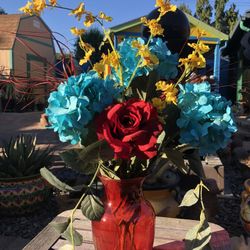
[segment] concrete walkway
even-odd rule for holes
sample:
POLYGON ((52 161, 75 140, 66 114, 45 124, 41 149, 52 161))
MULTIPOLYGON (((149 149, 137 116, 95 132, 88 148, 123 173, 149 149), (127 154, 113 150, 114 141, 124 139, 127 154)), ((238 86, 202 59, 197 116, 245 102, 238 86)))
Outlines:
POLYGON ((53 130, 44 128, 40 124, 40 120, 41 112, 29 112, 25 113, 0 113, 0 141, 7 140, 13 136, 20 134, 20 133, 36 135, 37 137, 37 143, 40 144, 50 144, 54 145, 58 144, 58 145, 63 143, 59 142, 57 134, 53 132, 53 130))

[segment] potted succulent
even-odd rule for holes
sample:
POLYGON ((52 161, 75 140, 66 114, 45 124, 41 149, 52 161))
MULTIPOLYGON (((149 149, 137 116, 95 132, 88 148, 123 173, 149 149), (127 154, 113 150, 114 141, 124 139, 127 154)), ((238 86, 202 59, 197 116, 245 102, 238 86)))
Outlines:
POLYGON ((52 161, 51 149, 47 147, 43 150, 36 148, 36 137, 29 135, 19 135, 19 136, 11 138, 8 143, 5 143, 0 154, 0 214, 9 214, 7 215, 21 214, 33 211, 39 203, 43 202, 49 195, 51 189, 40 175, 40 169, 43 167, 47 167, 51 165, 52 161))

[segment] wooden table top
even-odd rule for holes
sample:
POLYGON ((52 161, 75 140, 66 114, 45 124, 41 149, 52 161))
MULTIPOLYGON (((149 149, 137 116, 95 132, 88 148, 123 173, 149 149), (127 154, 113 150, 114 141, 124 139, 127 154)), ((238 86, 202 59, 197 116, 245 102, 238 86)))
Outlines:
MULTIPOLYGON (((182 219, 161 217, 156 217, 155 235, 154 246, 154 250, 180 250, 184 249, 184 245, 183 240, 185 237, 187 231, 195 225, 199 223, 197 222, 199 221, 182 219)), ((67 243, 67 241, 61 238, 59 235, 49 223, 44 229, 23 248, 23 250, 46 250, 51 249, 58 250, 59 248, 67 243)), ((94 250, 94 244, 93 246, 91 227, 91 222, 83 216, 80 210, 77 210, 75 214, 76 221, 75 219, 74 225, 78 232, 83 235, 83 245, 75 248, 77 250, 94 250)), ((211 244, 214 249, 226 250, 230 249, 230 242, 228 234, 223 228, 218 225, 209 222, 211 228, 212 234, 211 244)), ((67 210, 58 215, 53 221, 57 222, 61 222, 66 221, 70 214, 71 210, 67 210)))

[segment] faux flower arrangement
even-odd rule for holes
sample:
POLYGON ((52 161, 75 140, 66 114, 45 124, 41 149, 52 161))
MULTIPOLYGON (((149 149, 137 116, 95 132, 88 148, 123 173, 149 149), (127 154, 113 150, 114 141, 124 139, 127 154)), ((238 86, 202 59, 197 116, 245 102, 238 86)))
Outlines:
MULTIPOLYGON (((172 54, 162 36, 164 30, 160 23, 161 18, 169 12, 176 12, 176 6, 172 5, 168 1, 156 0, 156 6, 159 12, 158 18, 149 20, 143 16, 142 23, 149 28, 151 34, 149 39, 135 38, 125 38, 115 49, 109 30, 104 29, 103 22, 113 20, 102 11, 96 16, 85 9, 84 3, 80 3, 70 14, 75 16, 80 22, 85 17, 84 24, 87 28, 95 22, 99 23, 103 29, 105 36, 103 43, 109 43, 112 49, 102 56, 100 62, 94 64, 89 72, 70 77, 58 86, 57 91, 52 92, 49 97, 46 112, 50 124, 62 142, 69 141, 77 147, 60 154, 68 165, 77 171, 93 176, 67 222, 55 225, 56 229, 67 239, 71 242, 70 248, 82 243, 82 236, 73 228, 74 213, 79 206, 86 217, 94 221, 102 220, 104 212, 108 209, 108 205, 103 206, 103 201, 97 196, 93 186, 94 180, 99 176, 104 184, 109 178, 118 181, 131 180, 145 176, 153 172, 157 164, 161 164, 164 159, 170 160, 183 172, 187 172, 191 169, 202 176, 202 167, 199 156, 211 153, 227 146, 232 133, 236 131, 236 127, 232 117, 230 103, 218 93, 213 93, 208 82, 193 83, 188 80, 194 69, 205 67, 206 61, 203 55, 210 49, 203 43, 200 35, 197 43, 188 44, 194 51, 186 58, 179 58, 179 54, 172 54), (138 78, 144 79, 144 84, 138 85, 138 78), (189 160, 189 165, 184 161, 184 157, 189 160)), ((206 188, 202 181, 199 185, 185 195, 181 206, 190 206, 200 200, 202 208, 199 224, 187 234, 187 242, 191 243, 195 249, 200 249, 209 242, 210 236, 209 226, 206 221, 202 199, 202 189, 206 188)), ((132 206, 127 206, 127 212, 118 213, 120 217, 116 221, 120 227, 124 222, 129 233, 131 224, 136 225, 139 220, 135 219, 142 210, 142 206, 137 207, 138 212, 133 212, 132 206)), ((33 0, 23 7, 22 11, 31 14, 38 14, 48 6, 57 7, 57 1, 33 0)), ((75 191, 75 189, 58 180, 49 170, 44 168, 41 173, 49 182, 61 190, 75 191)), ((91 56, 94 52, 94 48, 89 44, 84 43, 80 38, 80 47, 85 51, 85 57, 81 59, 80 64, 91 62, 91 56)), ((151 249, 152 245, 146 248, 137 247, 135 243, 131 248, 126 247, 122 242, 117 249, 151 249)), ((81 37, 85 30, 74 27, 71 30, 73 34, 81 37)), ((126 203, 127 196, 122 196, 121 204, 117 205, 116 209, 126 203)), ((112 214, 116 214, 117 210, 111 210, 112 214)), ((123 236, 123 241, 127 241, 127 236, 123 236)), ((93 224, 95 229, 97 228, 97 224, 93 224)))

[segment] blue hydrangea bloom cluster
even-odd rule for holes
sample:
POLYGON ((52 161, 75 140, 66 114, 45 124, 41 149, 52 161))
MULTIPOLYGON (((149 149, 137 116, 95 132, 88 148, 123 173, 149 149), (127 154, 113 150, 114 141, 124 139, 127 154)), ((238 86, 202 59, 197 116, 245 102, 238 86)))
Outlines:
POLYGON ((114 82, 108 78, 104 80, 98 77, 97 73, 91 72, 81 74, 77 76, 71 76, 63 83, 59 84, 57 91, 52 92, 48 100, 49 105, 46 111, 51 128, 53 128, 55 132, 58 132, 60 140, 63 142, 70 141, 73 145, 79 142, 81 138, 86 137, 88 132, 86 125, 92 120, 95 113, 99 113, 106 107, 112 103, 114 98, 116 98, 119 94, 119 89, 114 87, 114 82))
POLYGON ((173 54, 171 52, 168 48, 165 42, 160 38, 155 38, 150 41, 149 47, 151 52, 157 56, 159 60, 159 64, 156 69, 160 78, 163 78, 167 80, 172 79, 173 79, 178 76, 178 71, 177 67, 178 67, 179 56, 177 53, 173 54))
MULTIPOLYGON (((173 55, 161 38, 152 39, 149 44, 149 49, 152 53, 156 55, 159 60, 159 64, 152 68, 147 66, 143 67, 137 69, 135 76, 136 77, 149 74, 149 72, 156 68, 160 76, 166 79, 172 79, 176 77, 178 73, 177 67, 178 63, 178 54, 173 55)), ((145 41, 141 38, 125 38, 118 46, 118 51, 120 55, 120 61, 122 65, 123 71, 123 77, 124 85, 127 86, 132 75, 140 59, 137 55, 139 49, 132 47, 131 43, 136 40, 141 43, 139 44, 145 45, 145 41)), ((117 77, 115 72, 112 73, 117 77)))
MULTIPOLYGON (((122 41, 122 42, 118 44, 118 48, 117 49, 119 53, 120 57, 120 62, 122 66, 123 70, 122 74, 123 80, 125 86, 129 86, 128 85, 133 73, 137 66, 141 57, 137 56, 138 50, 137 48, 132 47, 132 42, 136 40, 142 44, 143 45, 145 44, 144 40, 140 38, 127 38, 122 41)), ((142 67, 144 68, 138 68, 136 72, 134 77, 136 77, 144 75, 148 75, 151 70, 151 69, 147 67, 142 67)), ((116 77, 117 77, 115 72, 113 72, 116 77)))
POLYGON ((219 94, 217 93, 211 93, 210 85, 207 81, 199 84, 187 83, 184 85, 180 85, 180 92, 178 96, 178 106, 180 110, 180 116, 177 121, 177 125, 180 129, 180 143, 188 143, 200 149, 200 154, 203 155, 213 153, 215 153, 218 149, 226 147, 231 137, 231 134, 237 130, 230 106, 232 104, 219 94))

